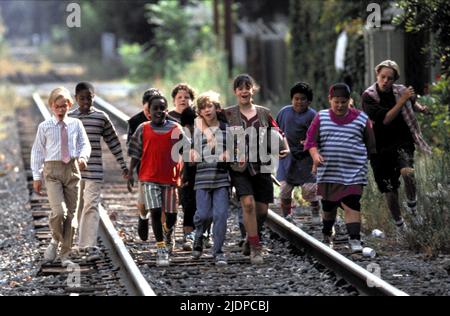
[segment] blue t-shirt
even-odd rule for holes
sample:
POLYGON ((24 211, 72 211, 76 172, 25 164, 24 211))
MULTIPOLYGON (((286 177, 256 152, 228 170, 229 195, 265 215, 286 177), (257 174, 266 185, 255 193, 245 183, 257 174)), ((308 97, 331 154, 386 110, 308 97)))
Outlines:
POLYGON ((277 172, 277 179, 280 181, 286 181, 291 184, 298 185, 315 182, 315 177, 311 174, 312 164, 312 160, 308 152, 304 150, 304 146, 300 142, 306 140, 307 131, 317 113, 314 109, 308 108, 305 112, 299 113, 294 110, 292 105, 287 105, 279 113, 276 120, 280 128, 284 133, 287 139, 291 153, 284 159, 280 160, 277 172))

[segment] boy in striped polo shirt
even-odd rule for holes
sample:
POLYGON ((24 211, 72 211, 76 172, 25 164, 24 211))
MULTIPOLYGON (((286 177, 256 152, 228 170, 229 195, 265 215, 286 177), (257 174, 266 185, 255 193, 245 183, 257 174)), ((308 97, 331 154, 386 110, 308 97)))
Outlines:
POLYGON ((177 208, 178 200, 176 187, 180 185, 180 159, 176 148, 186 140, 190 149, 190 140, 186 138, 180 125, 172 121, 167 120, 168 104, 166 98, 159 95, 152 96, 148 103, 151 121, 141 124, 133 135, 129 145, 128 153, 131 158, 128 188, 130 192, 134 184, 133 172, 137 164, 141 163, 138 176, 144 187, 144 194, 145 208, 151 211, 151 222, 157 246, 156 266, 169 266, 169 255, 164 238, 161 217, 163 211, 166 215, 166 225, 169 230, 173 229, 177 219, 177 208))
POLYGON ((111 152, 115 157, 122 170, 122 174, 127 180, 128 172, 123 156, 120 140, 108 115, 93 106, 94 102, 95 93, 93 85, 87 82, 79 82, 75 89, 75 97, 78 104, 78 108, 70 112, 68 116, 76 118, 82 121, 91 145, 92 151, 86 170, 82 171, 80 202, 77 213, 79 241, 79 250, 87 255, 89 261, 99 259, 99 251, 97 247, 97 239, 99 220, 99 204, 101 200, 100 196, 103 177, 102 150, 100 141, 102 137, 108 146, 111 152))
POLYGON ((211 217, 213 220, 213 238, 214 242, 213 251, 216 265, 226 265, 227 261, 222 249, 225 239, 227 225, 229 202, 230 177, 226 164, 228 154, 226 150, 227 138, 225 117, 221 122, 218 117, 221 112, 218 94, 211 91, 200 95, 197 101, 197 109, 199 116, 196 120, 194 135, 194 147, 193 151, 195 158, 196 165, 195 184, 196 201, 197 209, 195 213, 194 220, 196 230, 193 253, 193 257, 197 259, 201 256, 203 249, 203 235, 209 226, 211 217))
POLYGON ((366 114, 349 106, 350 96, 350 88, 345 84, 339 83, 330 87, 329 96, 330 109, 320 111, 314 119, 307 133, 307 138, 304 149, 309 151, 313 159, 313 172, 316 173, 318 186, 318 195, 322 197, 323 219, 323 229, 324 239, 328 244, 331 240, 332 230, 335 221, 338 207, 344 208, 344 217, 348 233, 350 238, 349 242, 352 252, 361 252, 362 248, 360 239, 361 219, 360 213, 361 209, 360 201, 364 187, 367 183, 367 163, 369 156, 375 152, 375 140, 371 122, 366 114))

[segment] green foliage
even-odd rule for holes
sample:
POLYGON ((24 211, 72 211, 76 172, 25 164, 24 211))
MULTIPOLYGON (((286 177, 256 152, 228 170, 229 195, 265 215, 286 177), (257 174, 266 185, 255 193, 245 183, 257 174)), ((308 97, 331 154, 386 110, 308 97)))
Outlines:
MULTIPOLYGON (((291 57, 292 71, 290 75, 292 82, 300 80, 310 83, 315 94, 315 108, 328 107, 327 96, 329 86, 338 81, 343 81, 350 85, 354 92, 354 99, 358 103, 360 94, 364 91, 364 76, 365 68, 364 51, 363 24, 368 13, 366 9, 368 4, 375 1, 355 1, 333 0, 316 1, 304 0, 290 0, 290 31, 291 57), (349 39, 346 54, 346 66, 343 72, 337 72, 334 66, 334 59, 337 39, 340 32, 346 31, 349 39)), ((387 5, 382 3, 382 8, 387 5)))
POLYGON ((151 4, 147 5, 147 17, 150 24, 156 27, 152 44, 148 52, 151 60, 158 60, 158 63, 152 63, 153 73, 160 76, 175 76, 186 63, 190 61, 197 50, 205 50, 210 49, 213 44, 211 28, 211 24, 198 27, 194 23, 195 19, 190 12, 180 5, 178 1, 163 0, 156 4, 151 4))
POLYGON ((132 44, 122 44, 119 48, 119 53, 122 59, 123 64, 127 67, 129 79, 133 81, 146 80, 150 79, 152 77, 153 69, 148 65, 151 57, 151 53, 144 50, 145 46, 136 43, 132 44))
POLYGON ((189 37, 190 22, 193 18, 184 10, 182 10, 180 4, 176 1, 167 0, 156 4, 151 4, 147 6, 147 16, 149 23, 156 26, 155 35, 149 54, 152 58, 151 60, 157 60, 161 62, 152 64, 153 73, 163 76, 167 74, 169 76, 174 75, 180 70, 179 67, 191 59, 195 46, 195 40, 191 41, 189 37))
POLYGON ((431 94, 420 98, 419 102, 424 105, 428 106, 429 110, 431 111, 431 115, 419 115, 418 117, 422 131, 426 139, 430 141, 433 146, 438 148, 447 152, 450 150, 449 138, 450 134, 450 124, 449 109, 450 93, 449 89, 450 85, 450 80, 442 76, 441 80, 434 84, 431 90, 431 94))
MULTIPOLYGON (((182 7, 178 1, 164 0, 156 4, 150 4, 146 5, 148 22, 153 30, 154 36, 148 45, 132 44, 122 44, 118 50, 123 62, 128 67, 130 79, 136 81, 149 81, 168 95, 176 82, 187 82, 199 92, 214 90, 222 95, 221 102, 225 104, 231 97, 227 94, 229 87, 226 63, 224 54, 215 47, 214 36, 212 32, 212 20, 205 23, 199 23, 199 15, 194 19, 190 6, 182 7)), ((190 4, 195 6, 200 1, 190 1, 190 4)), ((203 6, 206 1, 202 1, 203 6)))
POLYGON ((398 2, 398 6, 404 10, 404 14, 394 19, 395 23, 404 27, 405 31, 414 33, 422 31, 430 32, 434 36, 430 46, 426 47, 427 51, 431 52, 435 59, 440 61, 441 65, 442 74, 450 75, 450 33, 448 28, 450 21, 450 3, 446 0, 402 0, 398 2))

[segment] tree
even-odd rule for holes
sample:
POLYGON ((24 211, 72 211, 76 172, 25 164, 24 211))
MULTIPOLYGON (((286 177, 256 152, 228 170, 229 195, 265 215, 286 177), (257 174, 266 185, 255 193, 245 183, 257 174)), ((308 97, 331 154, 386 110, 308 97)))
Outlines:
POLYGON ((333 0, 316 1, 304 0, 291 0, 290 4, 291 56, 292 66, 291 81, 303 80, 309 83, 315 93, 315 99, 314 103, 318 108, 327 106, 327 95, 329 85, 338 81, 343 81, 350 85, 354 93, 354 98, 358 99, 364 88, 364 73, 365 69, 363 27, 368 14, 367 5, 374 1, 366 0, 355 1, 333 0), (346 52, 345 70, 337 71, 334 66, 334 58, 336 46, 336 41, 340 32, 345 30, 349 36, 346 52))
POLYGON ((426 51, 431 53, 435 61, 439 60, 441 64, 441 73, 448 76, 450 72, 450 4, 447 0, 402 0, 398 2, 398 6, 404 10, 403 14, 394 20, 395 23, 404 27, 405 31, 411 33, 426 32, 432 34, 432 39, 430 45, 424 47, 426 51))
POLYGON ((199 17, 194 15, 190 9, 200 4, 205 5, 205 1, 191 1, 187 6, 183 7, 179 2, 171 0, 162 0, 155 4, 148 4, 146 7, 146 15, 148 23, 147 27, 152 29, 154 33, 154 37, 146 44, 142 45, 135 43, 121 45, 119 50, 124 62, 130 68, 130 74, 133 79, 147 79, 151 76, 160 77, 172 77, 179 73, 187 63, 191 61, 195 52, 203 50, 208 51, 213 47, 212 21, 199 23, 199 17))
POLYGON ((149 41, 153 37, 152 28, 148 25, 146 17, 146 5, 149 3, 154 3, 158 0, 133 0, 127 1, 123 0, 109 1, 101 1, 83 0, 80 1, 82 16, 81 15, 82 24, 81 28, 73 28, 69 30, 71 44, 74 49, 80 52, 92 53, 93 52, 100 53, 101 34, 106 32, 115 34, 120 41, 143 44, 149 41))

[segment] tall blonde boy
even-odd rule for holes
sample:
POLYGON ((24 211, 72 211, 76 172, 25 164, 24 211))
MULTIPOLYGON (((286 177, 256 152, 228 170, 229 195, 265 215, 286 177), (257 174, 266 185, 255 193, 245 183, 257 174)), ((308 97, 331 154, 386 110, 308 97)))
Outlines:
POLYGON ((44 254, 44 260, 48 262, 56 259, 59 245, 61 247, 60 256, 63 267, 71 264, 69 257, 73 239, 72 222, 80 197, 80 183, 81 175, 80 170, 85 170, 91 151, 91 147, 85 130, 80 120, 68 117, 67 113, 73 103, 70 93, 65 87, 59 87, 52 91, 49 98, 49 105, 53 113, 52 117, 39 124, 31 155, 31 167, 33 175, 33 190, 41 196, 42 182, 44 178, 51 210, 49 224, 52 235, 52 239, 44 254))

